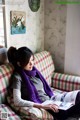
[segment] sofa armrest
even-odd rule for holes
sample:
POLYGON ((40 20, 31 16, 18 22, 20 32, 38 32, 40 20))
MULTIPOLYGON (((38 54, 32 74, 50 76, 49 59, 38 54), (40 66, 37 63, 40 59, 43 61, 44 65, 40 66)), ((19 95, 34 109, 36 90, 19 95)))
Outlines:
POLYGON ((52 87, 60 90, 66 91, 79 90, 80 88, 80 77, 78 76, 71 75, 59 73, 54 72, 52 76, 52 87))

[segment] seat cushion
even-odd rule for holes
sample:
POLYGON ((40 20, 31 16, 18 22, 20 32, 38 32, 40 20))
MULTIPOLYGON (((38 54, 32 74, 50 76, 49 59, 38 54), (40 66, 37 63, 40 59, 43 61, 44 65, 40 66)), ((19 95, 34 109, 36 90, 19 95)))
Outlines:
POLYGON ((8 120, 6 119, 11 120, 21 120, 19 116, 14 112, 13 112, 11 108, 5 104, 0 104, 0 120, 8 120))

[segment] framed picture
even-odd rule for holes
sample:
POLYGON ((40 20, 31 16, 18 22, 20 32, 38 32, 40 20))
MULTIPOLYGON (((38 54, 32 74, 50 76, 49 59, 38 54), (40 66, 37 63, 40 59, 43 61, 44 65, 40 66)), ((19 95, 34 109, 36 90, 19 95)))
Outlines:
POLYGON ((22 11, 10 11, 10 24, 11 30, 11 34, 22 34, 26 33, 26 13, 22 11))

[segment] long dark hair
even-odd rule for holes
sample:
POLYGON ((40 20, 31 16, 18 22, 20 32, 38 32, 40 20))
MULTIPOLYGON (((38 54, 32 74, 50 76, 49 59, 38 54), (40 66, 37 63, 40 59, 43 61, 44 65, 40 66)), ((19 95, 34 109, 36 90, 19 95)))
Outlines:
POLYGON ((8 52, 7 53, 9 62, 13 64, 14 67, 17 67, 18 63, 19 63, 21 67, 25 67, 28 63, 30 59, 31 56, 33 55, 34 56, 33 52, 28 48, 24 46, 25 47, 21 47, 17 49, 15 47, 11 46, 8 50, 8 52))

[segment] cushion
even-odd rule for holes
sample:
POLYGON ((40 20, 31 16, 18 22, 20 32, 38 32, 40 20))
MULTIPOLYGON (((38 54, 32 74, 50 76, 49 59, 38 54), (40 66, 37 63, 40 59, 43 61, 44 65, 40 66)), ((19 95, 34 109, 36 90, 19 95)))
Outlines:
POLYGON ((55 73, 54 71, 52 78, 52 86, 55 88, 65 91, 66 89, 66 91, 79 90, 80 88, 80 77, 78 76, 71 75, 59 73, 55 73))
POLYGON ((7 91, 7 89, 9 85, 10 81, 9 82, 12 72, 13 72, 13 68, 11 64, 7 63, 9 64, 1 65, 0 68, 0 104, 3 103, 5 103, 6 99, 7 91))
POLYGON ((42 74, 47 81, 50 86, 51 84, 51 78, 54 71, 55 70, 54 63, 50 54, 48 51, 43 51, 39 53, 37 53, 34 55, 35 59, 34 63, 36 67, 42 74))
POLYGON ((13 98, 10 96, 8 96, 7 99, 8 103, 10 104, 14 111, 18 112, 22 119, 28 118, 26 119, 29 120, 53 120, 53 116, 48 112, 45 110, 32 107, 28 108, 30 107, 19 107, 14 105, 13 98))

